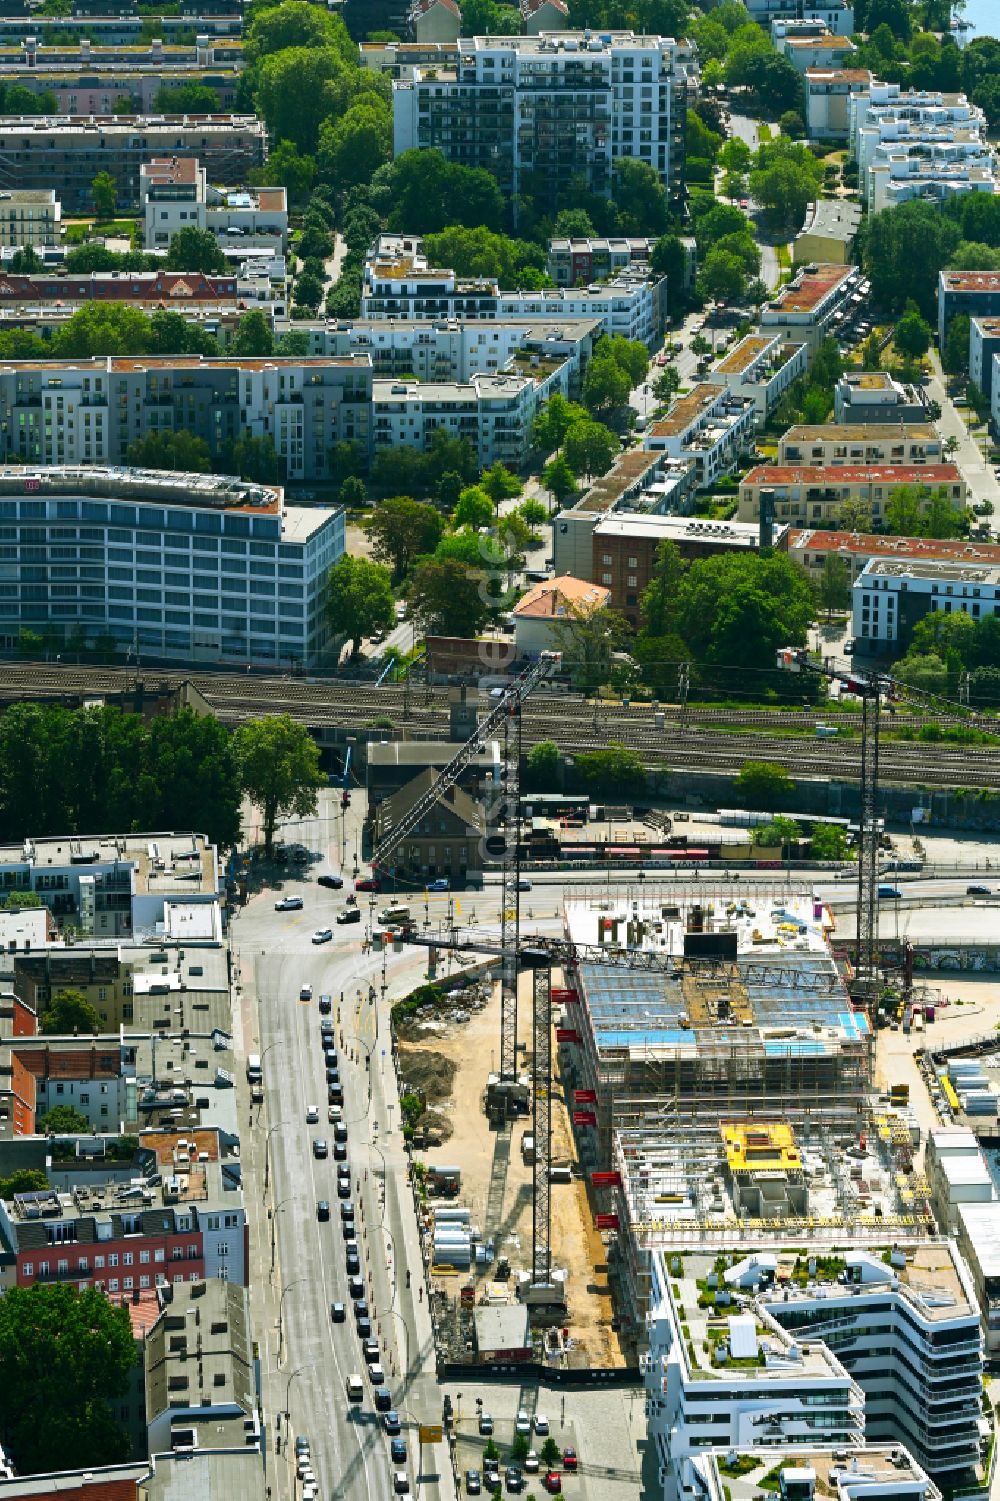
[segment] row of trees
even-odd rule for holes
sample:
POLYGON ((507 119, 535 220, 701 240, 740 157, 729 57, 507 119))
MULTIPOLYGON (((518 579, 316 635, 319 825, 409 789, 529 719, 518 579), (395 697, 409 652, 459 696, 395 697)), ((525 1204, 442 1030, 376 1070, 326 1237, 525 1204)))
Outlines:
POLYGON ((55 705, 17 703, 0 715, 0 832, 5 839, 22 839, 27 830, 40 836, 58 833, 92 834, 109 828, 121 831, 164 828, 200 830, 223 848, 240 841, 242 798, 247 797, 260 809, 265 842, 269 848, 277 819, 295 814, 305 816, 315 811, 317 790, 322 786, 317 746, 305 730, 284 714, 251 720, 232 733, 211 716, 199 716, 188 710, 146 722, 139 716, 109 706, 71 710, 55 705))
POLYGON ((966 680, 969 691, 969 702, 984 707, 1000 705, 1000 618, 990 614, 977 621, 961 610, 950 613, 933 611, 919 621, 915 627, 907 653, 897 667, 897 675, 903 680, 926 691, 956 697, 961 681, 966 680))

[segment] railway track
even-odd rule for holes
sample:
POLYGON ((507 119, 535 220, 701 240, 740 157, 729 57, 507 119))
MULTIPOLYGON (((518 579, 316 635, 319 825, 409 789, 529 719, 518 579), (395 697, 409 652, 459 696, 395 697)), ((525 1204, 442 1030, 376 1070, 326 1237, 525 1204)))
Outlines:
MULTIPOLYGON (((642 754, 648 764, 680 769, 693 765, 730 775, 749 759, 777 762, 798 775, 860 777, 860 741, 849 736, 814 741, 772 733, 776 730, 812 730, 822 710, 742 710, 711 706, 659 706, 665 721, 659 729, 652 705, 594 705, 576 695, 538 693, 525 705, 523 727, 526 748, 552 738, 570 755, 603 748, 618 738, 642 754)), ((403 687, 337 679, 310 682, 288 677, 252 678, 242 675, 154 670, 139 674, 150 692, 193 684, 223 722, 235 724, 263 712, 284 712, 315 729, 350 726, 376 728, 380 720, 439 737, 447 721, 448 689, 413 687, 407 704, 403 687)), ((884 773, 895 782, 924 785, 989 788, 1000 787, 999 748, 885 741, 881 756, 884 773)), ((114 695, 129 691, 136 674, 119 669, 26 664, 0 664, 0 701, 114 695)), ((860 715, 848 712, 829 717, 846 730, 860 726, 860 715)), ((898 714, 896 723, 922 723, 911 715, 898 714)))

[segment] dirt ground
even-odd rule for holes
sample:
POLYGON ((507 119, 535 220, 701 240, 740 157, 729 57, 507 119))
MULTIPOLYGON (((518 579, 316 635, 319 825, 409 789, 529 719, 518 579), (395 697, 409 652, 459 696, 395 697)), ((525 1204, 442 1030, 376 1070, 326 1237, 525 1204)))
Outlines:
MULTIPOLYGON (((498 1256, 508 1256, 513 1271, 530 1269, 532 1244, 531 1166, 522 1161, 521 1141, 531 1130, 530 1118, 513 1123, 501 1208, 492 1214, 490 1206, 495 1152, 505 1139, 490 1129, 482 1107, 488 1071, 496 1066, 500 1027, 499 986, 495 986, 489 1002, 460 1025, 435 1024, 417 1040, 399 1042, 402 1077, 408 1077, 408 1062, 415 1052, 432 1050, 456 1065, 452 1097, 434 1099, 434 1114, 452 1127, 445 1146, 414 1155, 423 1160, 461 1167, 462 1187, 455 1203, 468 1207, 484 1241, 494 1239, 498 1256)), ((567 1270, 568 1327, 577 1346, 573 1364, 618 1365, 625 1362, 613 1328, 605 1246, 595 1228, 584 1180, 574 1177, 570 1183, 551 1185, 551 1237, 554 1267, 567 1270)), ((576 1160, 573 1137, 560 1079, 556 1044, 553 1037, 553 1124, 551 1160, 576 1160)), ((520 990, 519 1033, 530 1041, 531 979, 525 975, 520 990)), ((530 1052, 521 1047, 518 1054, 524 1067, 530 1066, 530 1052)), ((450 1297, 456 1294, 453 1278, 441 1279, 450 1297)), ((498 1179, 502 1171, 502 1149, 498 1155, 498 1179)), ((494 1204, 500 1200, 494 1188, 494 1204)))

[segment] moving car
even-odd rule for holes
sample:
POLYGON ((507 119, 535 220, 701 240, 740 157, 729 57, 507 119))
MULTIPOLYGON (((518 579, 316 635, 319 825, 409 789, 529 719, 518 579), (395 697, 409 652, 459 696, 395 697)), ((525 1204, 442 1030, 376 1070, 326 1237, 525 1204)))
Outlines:
POLYGON ((328 1155, 328 1144, 326 1139, 318 1138, 313 1140, 313 1154, 316 1159, 325 1159, 328 1155))
POLYGON ((494 1423, 491 1414, 484 1410, 480 1412, 478 1422, 478 1430, 480 1435, 488 1437, 492 1436, 494 1432, 494 1423))
POLYGON ((991 896, 992 892, 990 887, 980 884, 971 884, 966 889, 966 895, 973 896, 991 896))
POLYGON ((427 888, 428 892, 447 892, 450 888, 450 882, 448 878, 443 877, 432 880, 428 883, 427 888))
POLYGON ((315 931, 311 940, 314 945, 322 944, 331 941, 333 937, 333 930, 328 927, 315 931))
POLYGON ((355 879, 355 890, 377 892, 381 890, 379 881, 373 877, 355 879))
POLYGON ((465 1490, 467 1495, 480 1495, 482 1492, 482 1484, 480 1472, 474 1469, 471 1469, 466 1472, 465 1481, 465 1490))
POLYGON ((346 1307, 344 1303, 340 1302, 332 1302, 330 1306, 331 1320, 335 1323, 341 1323, 346 1321, 346 1307))
POLYGON ((526 877, 519 877, 517 889, 520 891, 528 891, 532 890, 532 883, 530 879, 526 877))
POLYGON ((329 1014, 332 1009, 332 997, 328 994, 322 994, 319 1003, 319 1010, 321 1014, 329 1014))
POLYGON ((357 923, 361 923, 362 915, 360 909, 355 907, 350 907, 337 914, 336 921, 338 925, 344 925, 357 923))
POLYGON ((324 1199, 317 1201, 317 1220, 322 1222, 330 1220, 330 1209, 329 1202, 324 1199))
POLYGON ((314 1105, 309 1105, 306 1110, 306 1120, 307 1124, 314 1124, 318 1123, 319 1117, 318 1107, 314 1105))
POLYGON ((348 1275, 360 1275, 360 1259, 356 1241, 351 1241, 346 1243, 345 1252, 345 1268, 348 1275))
POLYGON ((575 1449, 571 1447, 565 1447, 563 1451, 563 1465, 565 1470, 575 1472, 578 1470, 578 1457, 575 1449))
POLYGON ((383 1421, 386 1433, 397 1437, 401 1431, 401 1424, 399 1416, 395 1410, 390 1409, 384 1416, 383 1421))
POLYGON ((365 1361, 370 1366, 377 1366, 380 1362, 380 1348, 377 1340, 371 1339, 366 1339, 363 1344, 363 1353, 365 1361))
POLYGON ((301 986, 299 994, 299 999, 302 1001, 311 1001, 313 994, 313 989, 312 985, 307 983, 301 986))
POLYGON ((883 899, 900 899, 902 896, 900 889, 890 884, 879 884, 877 891, 878 898, 883 899))
POLYGON ((328 889, 339 890, 343 888, 344 882, 343 877, 332 874, 323 874, 318 879, 318 885, 328 889))
POLYGON ((407 1454, 405 1442, 401 1437, 396 1437, 391 1440, 390 1445, 390 1455, 391 1459, 394 1464, 405 1464, 407 1459, 407 1454))
POLYGON ((407 1495, 410 1493, 409 1480, 405 1471, 398 1471, 394 1473, 393 1481, 395 1494, 400 1495, 407 1495))
POLYGON ((275 902, 274 910, 278 911, 301 910, 304 905, 303 898, 299 896, 287 896, 275 902))

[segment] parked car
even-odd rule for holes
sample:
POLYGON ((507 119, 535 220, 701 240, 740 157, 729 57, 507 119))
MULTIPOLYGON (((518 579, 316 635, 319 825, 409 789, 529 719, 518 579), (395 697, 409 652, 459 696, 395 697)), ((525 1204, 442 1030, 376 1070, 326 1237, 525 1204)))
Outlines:
POLYGON ((274 905, 274 910, 278 911, 301 910, 304 905, 303 898, 299 896, 287 896, 276 901, 274 905))
POLYGON ((481 1495, 482 1491, 482 1482, 480 1472, 474 1469, 471 1469, 466 1472, 465 1481, 465 1490, 467 1495, 481 1495))
POLYGON ((311 941, 315 945, 323 944, 331 941, 333 937, 333 930, 329 927, 320 929, 313 933, 311 941))
POLYGON ((343 876, 331 874, 323 874, 318 879, 318 885, 328 889, 339 890, 343 888, 344 884, 343 876))
POLYGON ((330 1220, 330 1209, 329 1202, 324 1199, 317 1201, 317 1220, 322 1222, 330 1220))
POLYGON ((355 890, 360 891, 379 892, 381 888, 379 881, 373 877, 355 879, 355 890))
POLYGON ((480 1412, 478 1422, 478 1430, 480 1435, 488 1437, 492 1436, 494 1432, 494 1423, 491 1415, 488 1411, 484 1410, 480 1412))
POLYGON ((360 923, 362 919, 362 915, 360 909, 356 907, 349 907, 337 914, 336 921, 338 925, 344 925, 360 923))
POLYGON ((578 1457, 575 1449, 571 1447, 565 1447, 563 1451, 563 1465, 565 1470, 575 1472, 578 1470, 578 1457))

